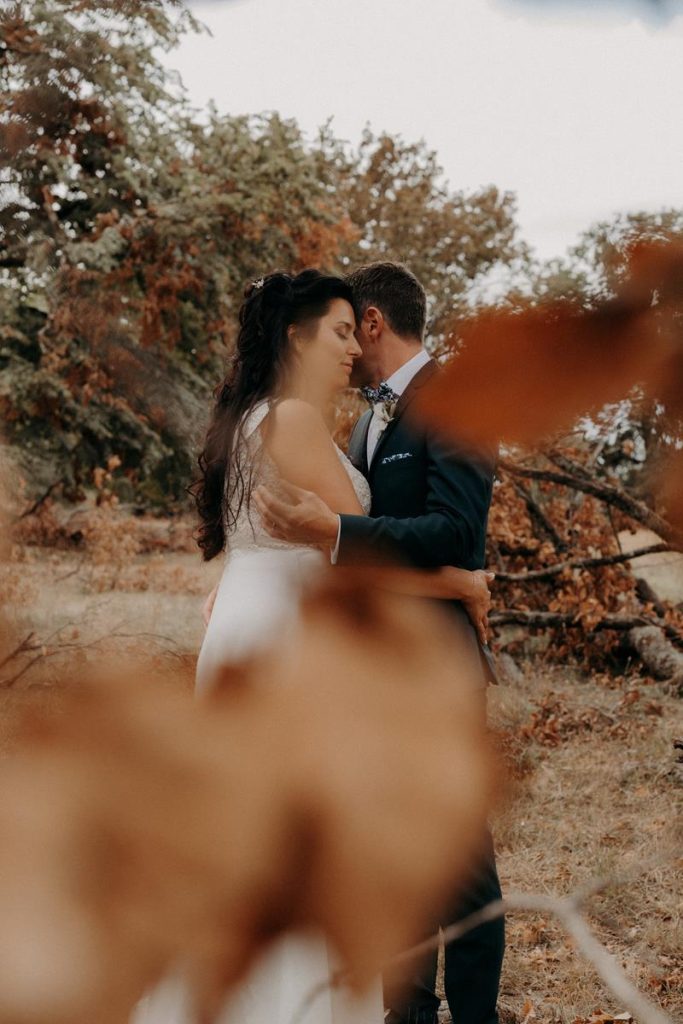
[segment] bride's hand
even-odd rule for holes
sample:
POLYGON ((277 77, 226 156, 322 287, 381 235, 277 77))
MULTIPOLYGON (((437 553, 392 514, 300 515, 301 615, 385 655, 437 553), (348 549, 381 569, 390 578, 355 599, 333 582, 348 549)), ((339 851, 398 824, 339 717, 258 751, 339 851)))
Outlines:
MULTIPOLYGON (((488 641, 488 616, 491 606, 491 600, 490 585, 495 577, 495 573, 484 570, 476 570, 467 573, 465 592, 460 598, 482 644, 486 645, 488 641)), ((462 570, 455 570, 459 572, 457 587, 462 587, 462 570)))

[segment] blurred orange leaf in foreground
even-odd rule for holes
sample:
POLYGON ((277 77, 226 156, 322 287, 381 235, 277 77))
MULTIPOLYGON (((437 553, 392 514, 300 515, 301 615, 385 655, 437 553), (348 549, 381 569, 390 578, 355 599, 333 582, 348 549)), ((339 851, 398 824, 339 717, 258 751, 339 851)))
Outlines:
POLYGON ((35 704, 2 768, 0 798, 0 1021, 15 1024, 118 1024, 149 985, 181 966, 192 985, 200 1010, 212 1014, 267 940, 292 927, 313 926, 325 929, 360 984, 387 958, 419 937, 432 911, 459 884, 476 849, 492 794, 492 771, 473 690, 453 672, 458 659, 449 627, 422 602, 395 598, 340 574, 327 581, 305 602, 300 625, 272 655, 248 665, 210 700, 196 701, 174 680, 146 678, 140 669, 65 686, 56 715, 35 704))
POLYGON ((683 410, 683 342, 681 338, 680 315, 683 302, 683 248, 670 244, 643 244, 632 249, 628 275, 617 297, 587 311, 567 303, 549 303, 519 312, 488 312, 455 327, 464 348, 444 372, 423 390, 417 408, 418 414, 447 429, 465 442, 486 446, 503 441, 525 445, 535 443, 552 433, 571 427, 578 417, 626 396, 632 387, 641 384, 650 395, 667 398, 672 409, 683 410))

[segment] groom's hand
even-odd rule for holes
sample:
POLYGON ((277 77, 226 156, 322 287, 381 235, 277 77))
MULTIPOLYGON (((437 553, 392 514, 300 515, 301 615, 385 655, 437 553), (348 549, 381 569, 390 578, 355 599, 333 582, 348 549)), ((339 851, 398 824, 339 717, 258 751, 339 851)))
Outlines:
POLYGON ((254 490, 254 499, 266 529, 273 537, 294 543, 332 547, 336 544, 339 526, 339 518, 316 493, 299 488, 281 479, 280 485, 286 500, 282 500, 274 495, 267 487, 261 485, 254 490))

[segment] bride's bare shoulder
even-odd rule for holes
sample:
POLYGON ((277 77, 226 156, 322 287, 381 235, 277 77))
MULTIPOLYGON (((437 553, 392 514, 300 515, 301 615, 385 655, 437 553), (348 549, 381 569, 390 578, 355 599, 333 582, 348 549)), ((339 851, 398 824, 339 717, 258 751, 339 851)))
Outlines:
POLYGON ((280 402, 272 410, 273 416, 269 426, 268 436, 264 439, 265 447, 281 476, 296 486, 316 492, 333 511, 359 515, 363 512, 349 474, 342 464, 323 415, 319 409, 305 401, 298 399, 288 399, 280 402))
POLYGON ((281 435, 294 436, 316 434, 322 432, 329 434, 323 417, 319 409, 302 399, 296 398, 287 398, 274 404, 271 413, 270 420, 271 436, 281 435))

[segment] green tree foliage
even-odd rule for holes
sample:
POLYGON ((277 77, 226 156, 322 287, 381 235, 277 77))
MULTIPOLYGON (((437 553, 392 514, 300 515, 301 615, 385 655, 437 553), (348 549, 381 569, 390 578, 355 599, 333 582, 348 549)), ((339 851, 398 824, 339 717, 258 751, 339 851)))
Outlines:
POLYGON ((337 194, 349 219, 361 234, 343 249, 346 263, 390 259, 405 262, 424 284, 430 299, 430 339, 437 350, 444 340, 444 329, 459 315, 469 312, 478 287, 493 270, 528 259, 526 247, 518 238, 514 195, 489 185, 470 192, 452 190, 445 181, 437 157, 423 142, 411 143, 385 133, 376 135, 367 128, 357 148, 346 151, 324 133, 321 137, 321 153, 337 173, 337 194))
POLYGON ((628 272, 629 258, 634 246, 643 243, 659 241, 683 242, 683 210, 667 209, 655 213, 634 212, 618 214, 613 220, 596 223, 581 235, 577 244, 569 249, 566 256, 541 263, 528 262, 523 288, 505 297, 509 303, 537 302, 546 299, 570 299, 588 307, 598 301, 610 299, 617 293, 628 272))
POLYGON ((610 298, 617 292, 627 273, 628 259, 633 247, 639 244, 657 241, 683 242, 683 210, 667 209, 656 213, 635 212, 618 215, 612 222, 599 222, 583 234, 577 246, 570 251, 570 262, 586 282, 587 291, 592 298, 610 298))
MULTIPOLYGON (((0 264, 9 270, 3 352, 2 402, 10 439, 18 445, 31 476, 43 484, 61 476, 76 492, 91 468, 115 452, 121 453, 133 476, 168 482, 184 460, 154 409, 164 409, 165 384, 175 380, 155 351, 141 349, 140 323, 145 324, 145 310, 136 309, 136 292, 146 285, 138 256, 146 234, 141 224, 153 218, 156 203, 173 193, 172 161, 179 156, 178 142, 170 128, 180 108, 174 90, 153 50, 173 46, 184 29, 196 25, 177 0, 166 2, 34 0, 31 4, 17 3, 2 15, 2 113, 0 141, 4 158, 0 264)), ((172 404, 192 393, 192 382, 181 381, 168 393, 172 404)), ((157 253, 159 264, 168 256, 157 253)))
POLYGON ((434 340, 438 344, 446 317, 468 305, 471 286, 496 267, 524 255, 516 236, 513 198, 490 187, 466 195, 444 186, 436 158, 425 146, 367 131, 356 149, 340 143, 327 128, 309 145, 296 124, 276 116, 230 117, 211 109, 201 122, 189 107, 180 85, 159 60, 159 51, 174 47, 183 33, 200 28, 180 0, 22 0, 3 11, 0 21, 0 311, 0 400, 9 436, 34 490, 64 479, 66 492, 77 495, 112 454, 122 458, 119 485, 122 496, 165 504, 181 496, 190 478, 212 393, 230 357, 236 311, 245 283, 266 271, 315 265, 339 271, 365 260, 402 259, 422 278, 430 294, 434 340))
POLYGON ((2 130, 3 181, 11 183, 15 201, 4 201, 0 219, 5 237, 2 265, 31 269, 38 274, 58 265, 68 245, 96 228, 98 217, 116 212, 119 216, 145 206, 150 194, 169 186, 167 165, 174 146, 170 128, 177 106, 161 62, 153 55, 153 47, 171 48, 185 28, 197 24, 182 10, 180 0, 152 0, 144 5, 130 0, 80 0, 32 0, 32 4, 16 3, 3 14, 0 74, 3 93, 2 130), (177 21, 170 16, 177 9, 177 21))

